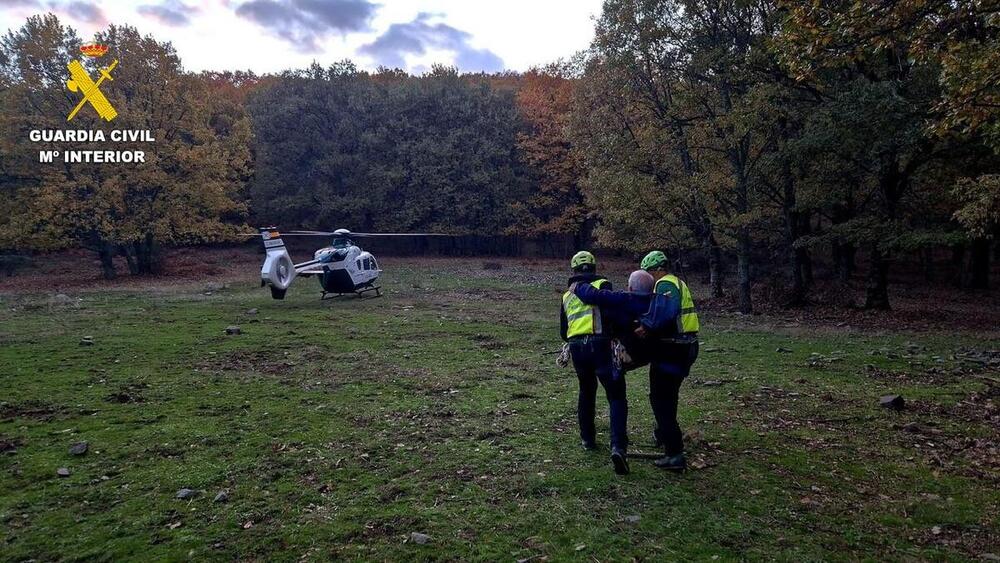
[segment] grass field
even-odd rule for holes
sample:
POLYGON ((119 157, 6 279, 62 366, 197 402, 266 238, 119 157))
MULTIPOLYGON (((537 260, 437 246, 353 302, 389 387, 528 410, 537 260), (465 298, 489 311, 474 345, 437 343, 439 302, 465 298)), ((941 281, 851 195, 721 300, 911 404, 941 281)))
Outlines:
MULTIPOLYGON (((6 293, 0 299, 0 560, 328 559, 403 560, 668 560, 987 559, 1000 557, 1000 383, 997 334, 936 332, 892 333, 790 323, 765 317, 703 315, 702 355, 682 390, 682 424, 688 434, 690 472, 673 476, 637 458, 628 477, 614 476, 608 461, 606 404, 599 396, 599 453, 583 452, 576 436, 574 375, 555 366, 559 273, 554 263, 484 272, 481 261, 410 262, 386 259, 385 298, 318 302, 315 280, 299 280, 285 301, 272 301, 250 275, 209 291, 201 281, 150 290, 80 290, 58 298, 49 293, 6 293), (901 392, 908 405, 899 413, 879 407, 879 396, 901 392), (70 455, 70 446, 85 440, 90 448, 84 456, 70 455), (196 491, 190 499, 174 498, 183 487, 196 491), (228 325, 240 325, 242 335, 224 335, 228 325), (430 536, 424 544, 414 540, 413 532, 430 536)), ((630 431, 635 449, 648 449, 652 427, 645 373, 629 374, 630 431)))

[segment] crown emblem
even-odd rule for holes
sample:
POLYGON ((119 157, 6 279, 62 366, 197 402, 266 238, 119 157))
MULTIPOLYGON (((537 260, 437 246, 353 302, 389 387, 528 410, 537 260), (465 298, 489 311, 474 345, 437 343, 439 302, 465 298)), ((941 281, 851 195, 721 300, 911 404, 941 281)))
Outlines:
POLYGON ((90 57, 101 57, 110 49, 107 45, 96 43, 89 43, 81 46, 80 50, 83 55, 90 57))

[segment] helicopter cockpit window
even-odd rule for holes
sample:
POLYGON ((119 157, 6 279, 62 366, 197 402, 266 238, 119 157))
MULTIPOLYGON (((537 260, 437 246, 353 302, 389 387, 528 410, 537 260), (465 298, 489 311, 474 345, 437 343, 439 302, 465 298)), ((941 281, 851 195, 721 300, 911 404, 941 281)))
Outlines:
POLYGON ((370 260, 371 269, 376 270, 378 269, 377 263, 374 257, 373 256, 370 260))
POLYGON ((339 249, 345 248, 351 246, 351 242, 349 238, 343 237, 335 237, 332 242, 332 247, 339 249))
POLYGON ((356 262, 357 266, 357 270, 358 268, 359 270, 363 268, 362 263, 362 262, 359 258, 356 262))

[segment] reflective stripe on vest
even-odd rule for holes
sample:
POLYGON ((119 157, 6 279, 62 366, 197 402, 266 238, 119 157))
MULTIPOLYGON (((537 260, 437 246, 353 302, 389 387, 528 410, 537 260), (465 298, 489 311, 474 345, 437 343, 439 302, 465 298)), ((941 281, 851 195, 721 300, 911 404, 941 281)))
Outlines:
MULTIPOLYGON (((602 320, 599 307, 586 304, 570 291, 566 291, 563 295, 563 306, 568 325, 567 330, 567 338, 571 337, 589 335, 599 335, 603 334, 602 320)), ((599 289, 606 283, 607 279, 599 279, 590 284, 599 289)))
POLYGON ((679 334, 698 332, 700 325, 692 295, 687 285, 675 275, 669 274, 660 278, 656 284, 655 292, 661 295, 660 286, 661 282, 669 282, 675 285, 681 293, 680 298, 681 304, 677 319, 677 330, 679 334))

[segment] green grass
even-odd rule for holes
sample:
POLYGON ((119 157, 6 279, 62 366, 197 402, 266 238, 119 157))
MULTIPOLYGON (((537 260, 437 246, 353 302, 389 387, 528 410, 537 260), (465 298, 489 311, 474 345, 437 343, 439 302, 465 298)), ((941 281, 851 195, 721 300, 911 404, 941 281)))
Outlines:
MULTIPOLYGON (((436 262, 440 269, 391 260, 382 299, 318 302, 314 280, 299 280, 285 301, 274 301, 249 278, 206 296, 200 283, 148 293, 121 291, 83 292, 76 303, 54 302, 50 295, 4 295, 0 301, 0 440, 17 448, 0 455, 0 560, 351 559, 571 560, 760 559, 970 559, 998 552, 1000 501, 995 372, 969 370, 955 350, 996 348, 996 339, 949 333, 870 334, 834 328, 789 326, 768 319, 705 315, 701 357, 682 390, 681 418, 696 469, 679 476, 658 471, 649 461, 634 459, 629 477, 614 476, 605 449, 593 455, 577 447, 574 375, 554 366, 558 274, 537 268, 513 271, 510 263, 494 279, 474 262, 436 262), (901 414, 879 408, 879 395, 902 392, 909 405, 901 414), (85 439, 89 454, 74 458, 66 449, 85 439), (426 546, 407 541, 412 531, 431 535, 426 546), (193 500, 174 499, 181 487, 199 491, 193 500), (225 337, 224 327, 238 323, 244 333, 225 337), (94 346, 79 345, 84 335, 93 335, 94 346), (59 466, 71 469, 69 478, 55 475, 59 466), (212 502, 225 489, 229 502, 212 502)), ((635 448, 648 450, 652 425, 645 372, 629 374, 630 432, 635 448)), ((607 407, 599 396, 599 440, 607 440, 607 407)))

